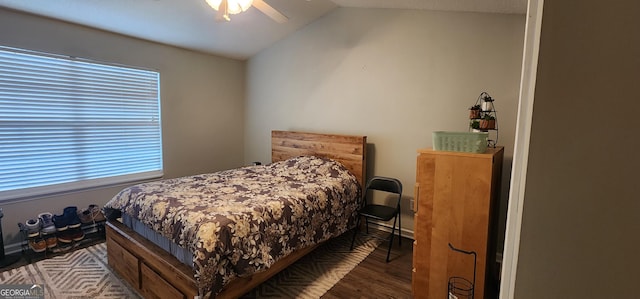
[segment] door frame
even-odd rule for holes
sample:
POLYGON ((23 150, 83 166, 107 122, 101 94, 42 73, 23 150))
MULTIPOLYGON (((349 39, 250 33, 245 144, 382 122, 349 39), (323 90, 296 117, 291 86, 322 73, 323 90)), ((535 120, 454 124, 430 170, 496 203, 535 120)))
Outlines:
POLYGON ((521 230, 528 159, 536 80, 544 0, 529 0, 527 10, 520 90, 518 113, 511 179, 507 215, 500 289, 500 298, 514 298, 521 230))

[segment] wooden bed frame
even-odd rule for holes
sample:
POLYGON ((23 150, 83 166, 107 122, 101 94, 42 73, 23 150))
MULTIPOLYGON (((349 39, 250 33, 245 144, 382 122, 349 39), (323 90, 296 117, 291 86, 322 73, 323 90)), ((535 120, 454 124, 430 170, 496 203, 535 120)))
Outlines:
MULTIPOLYGON (((192 269, 180 262, 174 257, 132 230, 117 221, 108 221, 106 235, 108 262, 109 266, 141 294, 146 298, 198 298, 198 291, 192 269)), ((282 131, 272 131, 272 163, 301 155, 312 155, 330 158, 341 162, 356 176, 360 184, 364 186, 366 170, 366 136, 352 136, 282 131)), ((248 292, 317 247, 317 245, 299 250, 280 260, 267 270, 248 277, 236 279, 228 284, 216 298, 236 298, 248 292)))

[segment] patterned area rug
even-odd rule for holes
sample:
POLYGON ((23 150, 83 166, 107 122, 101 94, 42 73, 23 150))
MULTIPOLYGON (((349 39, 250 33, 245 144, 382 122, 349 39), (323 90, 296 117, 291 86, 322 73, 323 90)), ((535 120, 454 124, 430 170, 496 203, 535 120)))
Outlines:
POLYGON ((349 232, 327 242, 282 271, 241 298, 245 299, 254 298, 319 298, 324 294, 368 256, 382 241, 377 238, 359 234, 352 252, 350 248, 353 234, 349 232))
POLYGON ((136 293, 130 290, 126 284, 108 269, 107 260, 106 243, 101 243, 93 246, 73 251, 66 254, 57 256, 11 270, 0 273, 0 284, 44 284, 44 292, 45 298, 59 299, 76 298, 140 298, 136 293))
MULTIPOLYGON (((0 273, 0 284, 45 284, 45 298, 61 299, 65 298, 140 298, 138 294, 130 289, 127 284, 119 279, 107 266, 106 243, 96 245, 44 260, 18 268, 0 273)), ((352 252, 350 248, 352 233, 347 233, 320 246, 315 250, 295 263, 242 297, 243 298, 319 298, 370 254, 382 242, 378 239, 360 235, 352 252)))

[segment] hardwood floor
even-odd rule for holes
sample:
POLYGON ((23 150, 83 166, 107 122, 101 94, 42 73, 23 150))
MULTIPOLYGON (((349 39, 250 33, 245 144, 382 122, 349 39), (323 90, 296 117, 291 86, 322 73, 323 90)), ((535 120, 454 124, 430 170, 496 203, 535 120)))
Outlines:
POLYGON ((330 299, 353 298, 411 298, 412 252, 413 239, 403 238, 401 248, 398 244, 396 239, 392 248, 389 264, 385 262, 388 246, 387 242, 383 243, 361 263, 349 273, 322 297, 330 299))

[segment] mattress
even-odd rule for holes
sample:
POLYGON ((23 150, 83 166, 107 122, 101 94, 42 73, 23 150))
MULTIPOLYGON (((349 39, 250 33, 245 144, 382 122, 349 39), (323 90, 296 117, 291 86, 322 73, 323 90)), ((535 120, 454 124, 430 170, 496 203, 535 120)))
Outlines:
POLYGON ((121 222, 128 227, 146 239, 150 241, 175 257, 182 263, 193 269, 193 252, 187 248, 179 246, 176 243, 150 228, 146 226, 140 221, 126 214, 122 214, 121 222))

